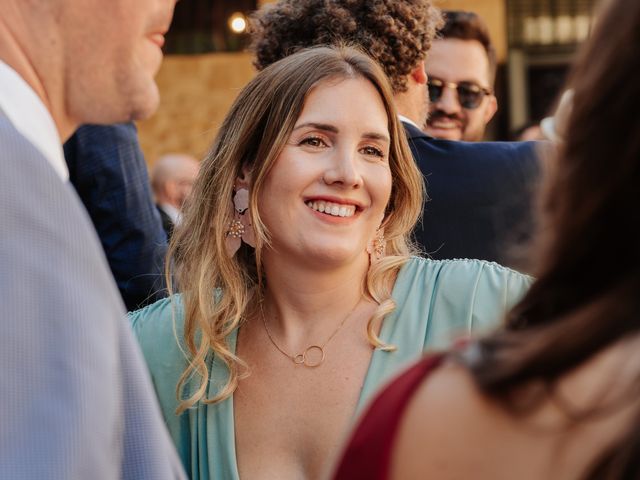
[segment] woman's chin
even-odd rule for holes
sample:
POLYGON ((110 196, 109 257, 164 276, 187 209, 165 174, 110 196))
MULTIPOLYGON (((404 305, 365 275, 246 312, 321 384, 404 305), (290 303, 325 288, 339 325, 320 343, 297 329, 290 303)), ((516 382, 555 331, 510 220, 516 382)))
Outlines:
POLYGON ((368 265, 368 255, 364 246, 358 241, 347 241, 337 242, 333 239, 323 241, 319 238, 314 238, 313 241, 301 241, 287 245, 283 244, 275 244, 272 249, 265 252, 265 260, 272 264, 288 264, 292 263, 298 266, 305 265, 316 270, 340 269, 350 265, 368 265))
POLYGON ((314 263, 322 268, 328 269, 335 268, 341 268, 350 264, 357 264, 366 259, 366 253, 363 248, 355 252, 352 246, 343 246, 345 247, 335 246, 330 247, 324 246, 313 248, 302 256, 306 262, 314 263))

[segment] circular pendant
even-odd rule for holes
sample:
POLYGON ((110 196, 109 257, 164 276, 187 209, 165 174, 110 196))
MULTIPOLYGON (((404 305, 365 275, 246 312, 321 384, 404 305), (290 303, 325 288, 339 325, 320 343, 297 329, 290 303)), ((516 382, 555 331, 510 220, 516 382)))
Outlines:
MULTIPOLYGON (((302 363, 307 367, 313 368, 318 366, 324 361, 325 355, 323 348, 317 345, 311 345, 303 352, 302 357, 302 363)), ((296 358, 300 356, 299 354, 296 358)))

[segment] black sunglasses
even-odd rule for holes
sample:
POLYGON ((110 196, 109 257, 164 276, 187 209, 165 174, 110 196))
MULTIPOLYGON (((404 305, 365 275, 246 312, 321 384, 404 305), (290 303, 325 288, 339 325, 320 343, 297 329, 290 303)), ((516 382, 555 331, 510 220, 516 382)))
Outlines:
POLYGON ((445 87, 454 88, 457 92, 459 104, 466 109, 475 109, 480 105, 484 97, 493 93, 488 89, 480 86, 472 82, 468 82, 464 81, 459 83, 448 82, 435 78, 429 78, 427 85, 430 101, 434 103, 438 102, 442 96, 445 87))

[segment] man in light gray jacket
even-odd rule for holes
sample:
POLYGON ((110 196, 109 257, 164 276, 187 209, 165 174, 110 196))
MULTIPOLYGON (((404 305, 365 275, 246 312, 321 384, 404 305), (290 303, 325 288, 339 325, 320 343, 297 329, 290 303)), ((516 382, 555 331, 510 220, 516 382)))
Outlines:
POLYGON ((61 145, 81 123, 111 123, 147 117, 158 105, 158 91, 153 79, 162 59, 161 49, 176 0, 0 0, 0 443, 0 479, 158 479, 183 478, 183 472, 163 424, 146 368, 125 319, 125 312, 95 232, 69 181, 61 145))

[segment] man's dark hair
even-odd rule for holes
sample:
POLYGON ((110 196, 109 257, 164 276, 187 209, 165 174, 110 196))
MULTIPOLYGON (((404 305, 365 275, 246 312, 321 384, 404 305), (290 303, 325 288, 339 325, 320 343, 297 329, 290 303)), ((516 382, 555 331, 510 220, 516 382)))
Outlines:
POLYGON ((479 42, 483 47, 487 55, 489 62, 489 79, 492 85, 495 79, 496 67, 496 52, 491 40, 488 28, 486 24, 480 16, 473 12, 465 11, 451 11, 447 10, 443 11, 444 25, 437 31, 436 38, 445 39, 452 38, 464 40, 474 40, 479 42))
POLYGON ((430 0, 282 0, 274 4, 267 5, 253 15, 251 28, 252 38, 251 50, 256 54, 254 65, 260 70, 284 57, 302 49, 314 46, 341 43, 353 44, 362 48, 381 65, 390 80, 394 93, 407 91, 406 77, 426 55, 436 30, 441 25, 441 16, 438 9, 432 5, 430 0))

